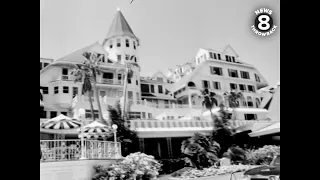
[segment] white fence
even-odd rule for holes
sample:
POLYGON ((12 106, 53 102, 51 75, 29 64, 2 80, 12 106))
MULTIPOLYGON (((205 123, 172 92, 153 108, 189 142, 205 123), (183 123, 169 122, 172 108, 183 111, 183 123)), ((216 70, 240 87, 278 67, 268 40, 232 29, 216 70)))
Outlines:
POLYGON ((83 159, 117 159, 121 158, 121 144, 108 141, 88 140, 84 140, 83 149, 81 147, 81 140, 75 139, 77 140, 40 140, 40 144, 42 153, 42 157, 41 161, 44 162, 56 161, 60 161, 79 160, 83 154, 83 159))

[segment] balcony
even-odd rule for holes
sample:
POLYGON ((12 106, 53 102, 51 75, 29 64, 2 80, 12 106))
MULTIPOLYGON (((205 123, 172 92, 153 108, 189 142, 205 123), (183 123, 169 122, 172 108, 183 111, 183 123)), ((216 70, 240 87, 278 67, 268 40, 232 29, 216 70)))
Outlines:
POLYGON ((123 80, 113 79, 106 79, 102 78, 97 81, 98 84, 111 85, 118 85, 122 86, 124 83, 124 81, 123 80))
POLYGON ((59 81, 74 81, 75 79, 76 78, 72 75, 58 75, 60 76, 55 76, 52 78, 52 82, 59 81))

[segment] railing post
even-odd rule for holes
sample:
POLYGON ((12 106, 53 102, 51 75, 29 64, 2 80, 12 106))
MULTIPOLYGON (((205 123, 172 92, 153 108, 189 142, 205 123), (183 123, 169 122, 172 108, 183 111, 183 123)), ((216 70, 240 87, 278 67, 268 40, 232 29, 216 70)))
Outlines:
POLYGON ((144 105, 147 105, 147 101, 148 100, 144 99, 144 105))
POLYGON ((175 103, 172 103, 172 108, 175 109, 175 103))

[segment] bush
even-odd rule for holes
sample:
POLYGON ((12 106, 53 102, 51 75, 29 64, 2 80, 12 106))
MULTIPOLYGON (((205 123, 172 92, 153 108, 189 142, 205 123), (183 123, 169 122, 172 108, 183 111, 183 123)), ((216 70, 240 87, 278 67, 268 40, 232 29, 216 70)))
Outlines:
POLYGON ((198 169, 200 169, 214 165, 215 163, 219 161, 218 157, 217 156, 220 150, 220 145, 214 141, 210 141, 207 137, 201 134, 197 133, 194 136, 182 142, 181 151, 186 157, 185 159, 187 163, 189 163, 194 167, 198 169))
POLYGON ((235 146, 231 147, 230 147, 227 152, 225 152, 223 156, 228 158, 230 159, 232 164, 240 164, 238 163, 244 164, 246 161, 246 151, 239 147, 235 146))
POLYGON ((149 156, 143 153, 137 152, 139 153, 133 153, 129 155, 122 161, 118 163, 114 164, 107 168, 103 168, 102 166, 95 166, 94 168, 96 172, 92 180, 103 180, 107 179, 118 180, 125 180, 134 179, 136 176, 136 179, 148 179, 156 177, 159 173, 160 168, 161 164, 156 161, 153 156, 149 156))
POLYGON ((185 160, 182 158, 178 158, 180 159, 164 159, 159 161, 162 166, 161 170, 158 172, 161 174, 169 174, 176 171, 181 169, 185 167, 186 165, 185 160))
POLYGON ((275 155, 280 154, 280 146, 276 146, 268 145, 266 146, 262 146, 264 147, 254 150, 247 150, 246 155, 247 162, 248 164, 257 165, 269 165, 275 156, 275 155))

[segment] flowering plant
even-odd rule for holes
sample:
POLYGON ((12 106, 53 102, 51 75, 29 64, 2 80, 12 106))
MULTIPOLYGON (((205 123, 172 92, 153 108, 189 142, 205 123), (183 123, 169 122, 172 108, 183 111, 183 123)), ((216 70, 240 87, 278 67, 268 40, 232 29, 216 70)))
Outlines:
POLYGON ((275 156, 276 155, 280 154, 280 146, 277 146, 267 145, 255 150, 249 150, 246 152, 246 156, 248 163, 248 164, 261 165, 265 165, 265 164, 269 165, 275 156))
MULTIPOLYGON (((112 164, 107 170, 106 168, 107 173, 107 175, 100 179, 118 180, 129 180, 142 179, 146 179, 155 178, 159 173, 157 172, 161 169, 161 164, 156 161, 153 156, 150 156, 143 153, 137 152, 138 153, 133 153, 126 156, 124 160, 118 163, 114 164, 112 164)), ((96 178, 97 180, 100 178, 96 178)))

